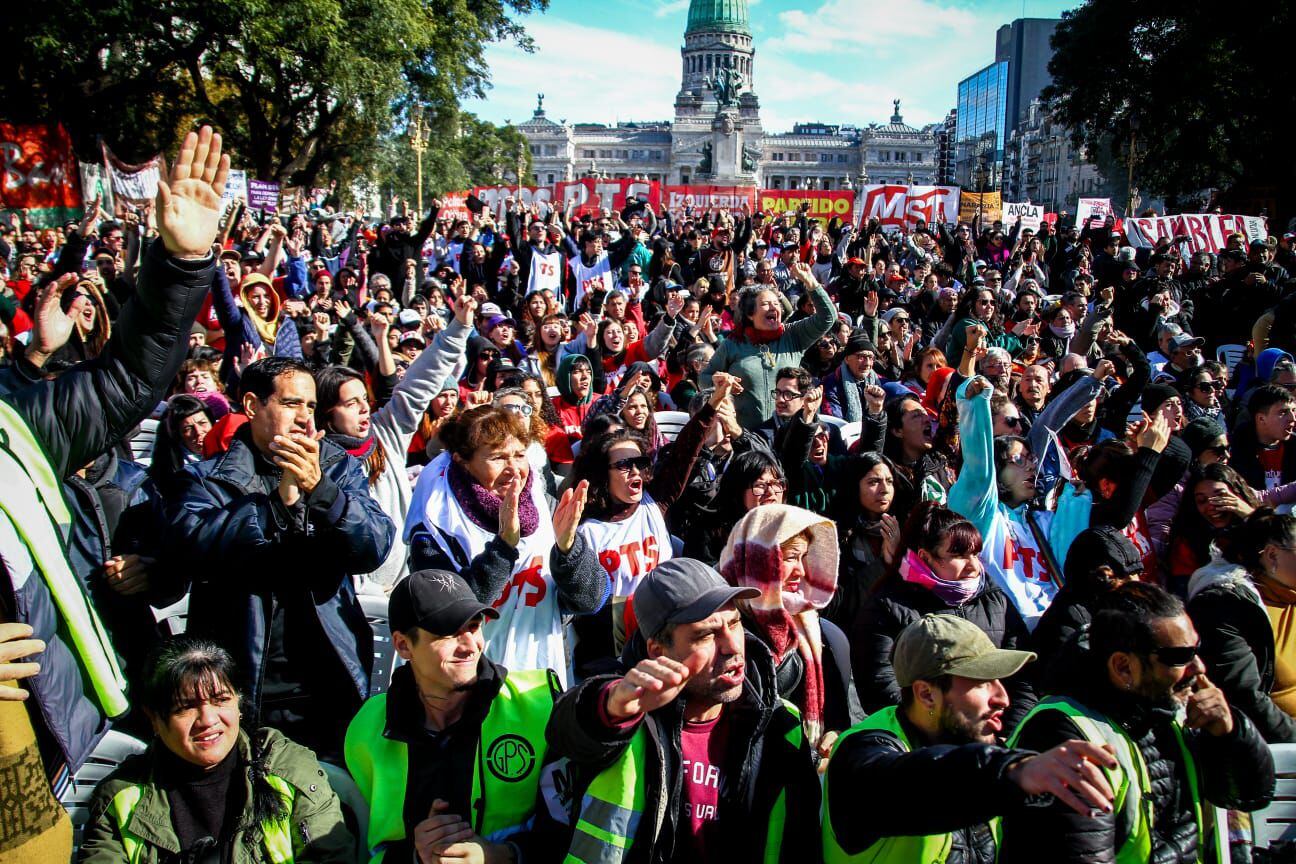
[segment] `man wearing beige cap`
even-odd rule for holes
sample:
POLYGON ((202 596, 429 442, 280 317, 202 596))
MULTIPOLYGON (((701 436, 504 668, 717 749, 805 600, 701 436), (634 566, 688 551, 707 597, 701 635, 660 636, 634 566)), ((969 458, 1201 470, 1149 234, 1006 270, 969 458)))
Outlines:
POLYGON ((1011 677, 1036 656, 1032 652, 998 649, 978 626, 954 615, 929 615, 907 626, 895 641, 893 667, 902 690, 900 706, 880 710, 839 737, 825 777, 824 859, 827 864, 868 861, 883 864, 906 862, 994 862, 996 842, 989 822, 1035 795, 1051 794, 1083 814, 1111 811, 1113 795, 1101 769, 1116 767, 1115 759, 1104 748, 1079 740, 1068 741, 1042 754, 996 745, 1009 699, 1000 679, 1011 677))

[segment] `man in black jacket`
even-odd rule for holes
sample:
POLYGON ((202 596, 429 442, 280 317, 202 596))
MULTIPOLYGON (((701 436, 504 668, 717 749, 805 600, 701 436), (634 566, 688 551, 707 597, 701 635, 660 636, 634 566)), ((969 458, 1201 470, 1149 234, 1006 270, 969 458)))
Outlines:
POLYGON ((922 617, 904 629, 895 643, 894 667, 902 689, 901 705, 884 708, 842 735, 828 765, 825 781, 824 841, 827 861, 841 861, 841 853, 865 860, 940 860, 948 864, 994 864, 995 842, 988 820, 1027 803, 1027 796, 1049 794, 1084 816, 1093 808, 1110 809, 1113 794, 1099 767, 1116 768, 1116 760, 1099 746, 1080 740, 1067 741, 1042 754, 997 746, 1009 695, 1000 680, 1015 675, 1035 656, 1029 652, 998 649, 978 626, 958 616, 941 614, 922 617), (973 790, 977 792, 941 806, 924 805, 935 790, 973 790), (943 856, 917 854, 924 846, 947 850, 943 856))
POLYGON ((1255 490, 1272 489, 1296 479, 1296 444, 1291 440, 1296 432, 1296 398, 1284 387, 1274 384, 1264 384, 1251 391, 1244 406, 1244 413, 1233 434, 1233 455, 1231 465, 1255 490))
POLYGON ((755 589, 730 587, 714 569, 692 559, 676 558, 660 565, 640 583, 632 599, 640 635, 626 647, 627 657, 647 655, 621 676, 594 676, 556 700, 546 736, 555 754, 568 757, 585 779, 572 798, 580 804, 569 854, 580 860, 659 864, 713 860, 801 862, 819 860, 819 784, 800 720, 778 697, 771 656, 756 638, 747 639, 734 601, 759 594, 755 589), (620 777, 635 776, 635 788, 626 789, 620 777), (638 809, 637 818, 622 818, 638 809))
POLYGON ((249 421, 236 433, 228 452, 184 469, 167 511, 170 531, 165 539, 175 555, 186 555, 193 583, 187 632, 210 637, 231 652, 245 677, 245 696, 260 720, 328 759, 340 755, 347 725, 368 694, 373 661, 372 635, 352 585, 352 575, 371 572, 385 560, 394 536, 395 526, 370 493, 364 464, 314 430, 315 382, 308 368, 292 358, 274 357, 254 362, 243 372, 241 406, 249 421))
POLYGON ((1040 703, 1021 725, 1010 744, 1039 751, 1078 737, 1110 748, 1121 767, 1108 773, 1112 789, 1123 792, 1114 811, 1083 816, 1060 804, 1007 813, 1002 824, 1000 862, 1113 862, 1139 850, 1140 859, 1168 864, 1185 864, 1201 860, 1205 842, 1200 813, 1211 805, 1249 811, 1262 809, 1272 795, 1275 775, 1270 751, 1246 715, 1231 708, 1220 690, 1208 680, 1198 652, 1200 640, 1180 600, 1153 585, 1131 581, 1107 595, 1094 616, 1089 638, 1090 648, 1063 692, 1040 703))

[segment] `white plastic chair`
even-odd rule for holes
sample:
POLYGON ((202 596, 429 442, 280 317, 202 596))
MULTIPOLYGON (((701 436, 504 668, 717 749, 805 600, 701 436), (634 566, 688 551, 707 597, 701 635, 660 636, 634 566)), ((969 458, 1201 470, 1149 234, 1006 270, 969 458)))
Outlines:
POLYGON ((1127 424, 1139 422, 1142 420, 1143 413, 1140 399, 1132 406, 1127 416, 1127 424))
POLYGON ((550 386, 546 388, 547 395, 552 399, 561 396, 561 391, 555 386, 550 386))
POLYGON ((367 859, 367 833, 370 814, 368 803, 363 796, 354 780, 344 768, 321 760, 320 765, 325 774, 332 789, 338 796, 345 819, 356 840, 354 861, 363 861, 367 859))
POLYGON ((1216 352, 1216 359, 1225 365, 1229 372, 1231 381, 1236 367, 1245 355, 1246 349, 1246 345, 1230 343, 1218 345, 1216 352))
POLYGON ((175 603, 163 608, 152 607, 155 619, 167 633, 172 636, 183 634, 186 630, 190 596, 187 592, 180 600, 175 603))
POLYGON ((400 659, 395 650, 388 618, 388 597, 360 593, 359 599, 363 611, 372 631, 374 660, 370 684, 370 696, 385 692, 389 687, 392 674, 404 661, 400 659))
POLYGON ((845 424, 839 428, 844 442, 848 450, 854 446, 861 436, 862 432, 862 421, 854 421, 845 424))
POLYGON ((836 426, 840 431, 849 424, 844 419, 821 413, 818 418, 821 422, 836 426))
POLYGON ((150 465, 159 424, 158 420, 150 418, 141 421, 138 431, 129 443, 133 461, 145 466, 150 465))
POLYGON ((1269 746, 1274 760, 1277 778, 1273 797, 1269 806, 1252 814, 1252 826, 1255 849, 1266 848, 1279 841, 1296 841, 1296 744, 1274 744, 1269 746))
POLYGON ((659 432, 668 440, 672 442, 677 438, 680 431, 689 420, 690 416, 687 412, 675 411, 658 411, 653 415, 659 432))
POLYGON ((147 746, 144 742, 116 730, 109 730, 92 752, 85 763, 69 781, 60 798, 60 802, 68 812, 73 826, 73 845, 74 853, 79 847, 90 815, 89 804, 95 790, 100 782, 119 767, 127 758, 144 752, 147 746))

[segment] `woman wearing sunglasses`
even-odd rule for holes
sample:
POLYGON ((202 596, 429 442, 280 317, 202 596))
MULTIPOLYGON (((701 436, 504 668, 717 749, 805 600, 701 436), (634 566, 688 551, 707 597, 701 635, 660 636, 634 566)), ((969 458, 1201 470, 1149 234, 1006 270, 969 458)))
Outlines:
POLYGON ((1183 395, 1183 406, 1186 419, 1190 421, 1202 417, 1219 419, 1223 413, 1225 398, 1225 382, 1216 380, 1210 370, 1203 366, 1198 366, 1184 372, 1177 383, 1178 388, 1183 395))
POLYGON ((672 556, 671 534, 665 521, 666 512, 685 490, 703 443, 717 419, 717 409, 731 393, 742 392, 737 377, 720 372, 714 376, 715 389, 707 403, 684 426, 673 445, 656 465, 640 435, 623 428, 593 439, 584 440, 574 466, 574 478, 588 483, 588 503, 578 532, 595 551, 611 586, 611 601, 603 614, 576 622, 580 643, 575 657, 578 675, 598 669, 588 664, 615 659, 636 627, 630 599, 643 577, 672 556))
POLYGON ((1260 510, 1230 530, 1231 538, 1225 549, 1194 574, 1188 586, 1188 611, 1201 637, 1200 653, 1212 681, 1223 691, 1230 705, 1245 711, 1268 743, 1296 743, 1296 630, 1291 623, 1296 620, 1296 517, 1260 510))

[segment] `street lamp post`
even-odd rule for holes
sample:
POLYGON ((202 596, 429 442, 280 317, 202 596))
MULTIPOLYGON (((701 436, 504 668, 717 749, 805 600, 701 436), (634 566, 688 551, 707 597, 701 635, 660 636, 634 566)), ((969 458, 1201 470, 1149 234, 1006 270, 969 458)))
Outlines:
POLYGON ((1127 187, 1128 191, 1126 217, 1132 217, 1135 209, 1141 201, 1137 188, 1133 184, 1136 156, 1136 135, 1139 125, 1139 120, 1137 116, 1130 116, 1130 133, 1129 150, 1127 156, 1127 187))
POLYGON ((410 147, 416 153, 416 206, 420 219, 423 211, 422 195, 423 191, 422 168, 422 158, 424 153, 428 148, 430 137, 430 126, 424 118, 424 113, 421 105, 415 105, 411 112, 411 117, 409 128, 410 147))

